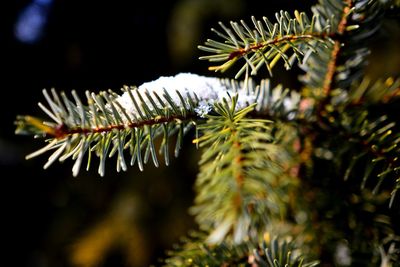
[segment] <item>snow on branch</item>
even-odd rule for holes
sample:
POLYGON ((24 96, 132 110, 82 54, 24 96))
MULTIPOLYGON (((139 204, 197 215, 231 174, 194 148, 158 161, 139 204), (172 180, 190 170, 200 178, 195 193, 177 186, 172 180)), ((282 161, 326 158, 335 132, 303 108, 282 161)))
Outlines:
MULTIPOLYGON (((230 99, 233 95, 238 95, 238 101, 235 108, 239 110, 257 102, 257 110, 264 110, 276 105, 277 102, 282 102, 283 109, 287 112, 291 112, 299 103, 300 97, 296 92, 292 92, 288 98, 287 92, 283 91, 281 86, 276 87, 271 92, 269 81, 263 82, 259 85, 255 86, 251 80, 239 82, 234 80, 222 79, 211 77, 207 77, 189 73, 180 73, 174 76, 161 77, 156 80, 144 83, 134 90, 129 91, 139 104, 135 106, 128 92, 126 92, 119 97, 115 99, 127 112, 137 118, 140 112, 137 108, 144 104, 152 110, 154 104, 150 103, 150 100, 139 96, 146 93, 152 96, 162 96, 168 94, 174 103, 185 109, 190 109, 189 98, 196 100, 196 106, 194 110, 198 116, 203 117, 212 111, 213 104, 224 101, 222 99, 230 99)), ((160 102, 156 104, 158 108, 163 108, 160 102)), ((287 117, 290 119, 294 115, 287 117)))
MULTIPOLYGON (((153 107, 149 101, 139 97, 139 93, 143 95, 146 92, 153 96, 157 95, 162 96, 168 93, 175 105, 176 104, 185 105, 184 108, 188 110, 189 106, 188 98, 190 97, 195 100, 197 105, 194 111, 201 117, 203 117, 211 111, 213 104, 237 93, 239 96, 239 101, 237 107, 239 109, 255 102, 256 96, 248 91, 245 91, 244 87, 239 88, 233 87, 224 80, 216 78, 200 76, 195 74, 187 73, 180 73, 175 76, 161 77, 153 81, 144 83, 135 90, 130 91, 138 102, 138 106, 140 106, 144 103, 149 107, 153 107), (181 96, 184 100, 184 104, 182 101, 181 96)), ((116 99, 123 108, 132 115, 138 115, 138 110, 133 104, 128 92, 125 92, 123 95, 116 99)), ((162 108, 161 103, 157 103, 158 108, 162 108)))

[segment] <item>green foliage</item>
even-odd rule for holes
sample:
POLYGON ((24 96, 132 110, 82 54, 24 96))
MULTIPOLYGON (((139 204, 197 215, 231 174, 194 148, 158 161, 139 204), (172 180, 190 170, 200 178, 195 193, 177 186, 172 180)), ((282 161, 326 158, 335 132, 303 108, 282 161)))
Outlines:
POLYGON ((76 161, 72 171, 76 176, 86 154, 90 165, 92 153, 100 158, 99 174, 103 175, 106 158, 117 155, 117 170, 126 170, 125 151, 131 155, 131 166, 136 162, 141 170, 150 157, 158 167, 157 146, 168 165, 170 141, 176 136, 175 155, 180 151, 183 137, 191 127, 197 128, 194 141, 201 149, 200 169, 195 184, 195 204, 190 210, 203 233, 188 240, 166 260, 168 266, 284 266, 315 266, 316 262, 302 262, 302 258, 319 258, 323 266, 349 266, 353 264, 363 266, 394 266, 399 257, 398 243, 399 237, 396 195, 400 188, 399 170, 400 136, 397 113, 400 93, 400 79, 392 78, 371 82, 364 74, 369 48, 369 41, 380 31, 387 12, 394 13, 396 1, 361 0, 320 0, 311 10, 311 19, 305 13, 295 11, 293 18, 285 11, 276 14, 276 23, 264 17, 262 22, 252 18, 252 28, 244 22, 230 24, 230 29, 220 22, 223 32, 213 30, 222 41, 209 40, 199 48, 211 54, 201 58, 222 64, 209 69, 223 72, 243 59, 236 77, 246 74, 243 82, 225 80, 224 88, 232 94, 222 100, 218 98, 199 98, 196 94, 177 92, 178 98, 173 98, 165 89, 162 94, 126 90, 135 113, 122 106, 114 92, 86 93, 88 105, 84 105, 74 91, 71 100, 53 91, 44 94, 49 106, 39 105, 52 121, 43 121, 30 116, 20 116, 17 121, 17 133, 48 137, 48 145, 27 157, 30 158, 50 150, 55 150, 46 164, 45 169, 56 160, 62 161, 70 157, 76 161), (302 83, 301 88, 285 89, 280 85, 272 88, 270 80, 262 80, 258 85, 248 78, 265 65, 270 73, 274 65, 281 59, 289 70, 296 59, 304 73, 299 79, 302 83), (200 107, 209 111, 202 115, 196 112, 200 107), (270 242, 268 236, 280 237, 270 242), (285 242, 287 237, 294 242, 285 242))
POLYGON ((303 255, 299 255, 299 251, 294 251, 293 243, 289 243, 285 241, 279 243, 278 239, 273 239, 268 246, 264 242, 261 250, 254 250, 254 261, 257 266, 274 267, 311 267, 319 265, 319 261, 312 261, 308 262, 304 261, 303 255))
POLYGON ((383 7, 381 2, 376 0, 372 1, 346 1, 344 6, 337 1, 328 0, 330 1, 321 1, 315 6, 312 9, 313 14, 321 17, 323 21, 329 21, 334 25, 331 30, 331 37, 332 41, 327 47, 320 46, 316 48, 316 53, 308 52, 309 56, 307 60, 299 66, 306 73, 299 78, 305 85, 313 90, 312 94, 316 97, 324 97, 330 93, 332 86, 337 86, 334 88, 346 88, 363 76, 363 69, 367 63, 367 57, 369 54, 368 43, 380 28, 383 17, 383 7))
POLYGON ((233 246, 227 243, 223 243, 216 245, 211 245, 203 243, 204 239, 204 234, 196 233, 192 233, 190 238, 186 238, 182 240, 182 245, 178 246, 172 251, 169 252, 169 257, 165 261, 165 266, 175 267, 182 266, 225 266, 223 265, 232 266, 245 266, 248 262, 248 254, 252 252, 253 246, 249 243, 245 243, 233 246))
POLYGON ((197 196, 195 200, 195 205, 191 210, 202 229, 211 232, 207 240, 210 243, 219 243, 227 239, 228 234, 235 243, 240 243, 247 239, 254 239, 265 231, 265 225, 270 221, 270 217, 281 217, 285 212, 285 202, 288 202, 286 193, 291 182, 289 176, 284 174, 283 164, 290 165, 292 160, 288 152, 278 145, 272 133, 273 127, 270 121, 255 119, 246 119, 245 116, 252 111, 254 105, 235 112, 236 98, 235 96, 231 105, 227 102, 215 105, 216 115, 208 116, 208 121, 198 128, 203 135, 195 141, 201 147, 206 148, 200 161, 200 170, 196 183, 197 196))
MULTIPOLYGON (((163 155, 165 164, 169 165, 170 155, 171 139, 175 139, 174 155, 177 157, 181 148, 184 135, 199 123, 203 123, 204 119, 195 111, 201 101, 197 95, 188 93, 185 98, 176 90, 179 100, 174 100, 165 89, 161 96, 156 92, 140 92, 134 87, 124 87, 123 92, 129 96, 130 111, 121 105, 119 95, 111 91, 97 94, 86 91, 87 105, 85 105, 75 91, 72 91, 72 101, 63 91, 60 96, 55 90, 51 90, 51 95, 45 90, 43 91, 48 107, 39 102, 39 107, 51 120, 44 120, 30 116, 18 116, 16 134, 32 134, 40 138, 46 137, 47 145, 26 157, 30 159, 52 150, 55 150, 44 166, 45 169, 57 160, 62 162, 71 157, 75 162, 72 175, 77 176, 82 163, 86 161, 85 157, 87 153, 87 170, 91 166, 92 153, 100 159, 98 171, 100 175, 104 177, 106 158, 117 156, 117 171, 126 170, 128 165, 125 159, 125 150, 130 153, 130 165, 138 164, 139 170, 143 170, 144 166, 151 158, 155 166, 159 165, 155 140, 160 139, 159 154, 163 155)), ((265 116, 274 116, 285 119, 305 115, 298 112, 298 108, 300 96, 292 92, 289 96, 289 89, 283 90, 282 85, 272 88, 269 80, 263 80, 258 86, 250 80, 245 83, 239 83, 235 81, 221 80, 227 87, 232 87, 234 92, 241 86, 246 86, 248 91, 254 96, 254 101, 259 103, 254 113, 265 116), (284 106, 288 100, 291 105, 284 106)))
MULTIPOLYGON (((400 169, 400 164, 398 161, 398 156, 400 152, 399 144, 400 140, 400 133, 396 133, 395 127, 395 123, 388 121, 387 116, 383 116, 371 121, 368 117, 368 112, 349 114, 344 113, 340 117, 341 137, 349 141, 349 146, 346 148, 352 151, 352 156, 343 178, 346 180, 353 174, 353 169, 357 163, 361 162, 365 169, 361 181, 361 188, 363 190, 371 176, 375 177, 373 184, 373 192, 377 193, 384 181, 391 178, 396 180, 395 184, 392 188, 391 206, 393 202, 397 191, 399 180, 397 177, 398 170, 400 169)), ((357 173, 361 172, 359 169, 357 173)))
POLYGON ((391 190, 391 198, 390 205, 392 205, 396 195, 399 186, 398 171, 400 165, 398 161, 400 135, 396 122, 389 119, 387 115, 368 112, 369 107, 371 109, 379 105, 387 105, 391 102, 395 101, 398 96, 400 81, 389 78, 384 81, 380 80, 373 83, 366 77, 362 81, 356 82, 346 91, 341 89, 337 89, 332 92, 331 104, 329 106, 330 112, 326 116, 330 122, 325 122, 329 124, 330 130, 340 133, 334 137, 326 136, 330 139, 325 140, 321 147, 331 147, 331 151, 336 150, 340 152, 334 160, 345 157, 350 157, 348 165, 342 175, 345 180, 353 176, 363 173, 358 179, 360 183, 360 188, 363 190, 368 183, 376 194, 384 183, 382 190, 391 190), (345 142, 349 144, 342 148, 336 148, 335 144, 345 142))
POLYGON ((347 94, 347 92, 342 89, 339 89, 332 93, 333 94, 333 98, 332 102, 343 105, 342 110, 349 106, 355 106, 360 105, 366 107, 381 104, 386 104, 390 102, 395 100, 400 96, 398 88, 400 87, 400 79, 387 78, 386 80, 379 80, 372 82, 368 77, 364 77, 361 81, 356 81, 349 87, 347 99, 340 96, 344 94, 347 94))
POLYGON ((276 267, 310 267, 318 265, 318 261, 312 261, 306 260, 300 249, 296 247, 294 242, 288 242, 282 238, 273 238, 270 242, 264 241, 259 244, 257 243, 246 242, 233 246, 225 242, 215 246, 205 245, 198 241, 193 239, 200 239, 204 237, 200 234, 196 234, 195 238, 185 240, 184 245, 175 251, 170 253, 171 257, 166 260, 166 266, 249 266, 250 263, 253 266, 276 267))
POLYGON ((320 21, 320 17, 316 15, 310 19, 304 12, 300 13, 296 11, 293 19, 288 12, 281 11, 280 13, 276 13, 276 18, 277 22, 273 23, 266 17, 263 18, 263 22, 259 21, 252 17, 252 21, 254 29, 250 28, 243 20, 239 23, 235 22, 230 23, 231 29, 226 27, 222 22, 220 25, 224 32, 212 29, 224 42, 208 39, 204 46, 199 46, 200 49, 214 54, 207 56, 200 57, 211 62, 225 62, 219 66, 210 67, 210 70, 221 71, 223 72, 233 65, 238 59, 243 58, 246 64, 236 73, 236 79, 245 72, 248 74, 250 69, 252 75, 258 74, 256 73, 264 64, 272 77, 272 68, 281 58, 284 62, 287 69, 291 68, 296 57, 300 63, 308 50, 313 51, 318 47, 322 45, 326 46, 329 41, 328 37, 330 32, 331 26, 329 22, 325 25, 320 21), (287 54, 289 50, 293 50, 293 54, 289 56, 287 54))
POLYGON ((155 166, 159 165, 154 139, 162 135, 162 142, 158 151, 164 155, 165 163, 169 164, 169 141, 175 134, 177 138, 174 151, 177 156, 181 147, 183 135, 195 124, 191 119, 194 115, 195 100, 191 99, 185 109, 179 108, 166 91, 162 96, 137 93, 137 97, 133 97, 132 88, 123 88, 129 95, 133 105, 139 110, 136 115, 130 113, 115 100, 116 96, 112 91, 97 94, 86 92, 88 105, 84 106, 76 92, 72 92, 73 100, 69 99, 63 92, 59 97, 55 90, 51 90, 51 97, 46 90, 43 93, 48 103, 48 108, 39 102, 41 109, 53 120, 51 121, 44 121, 28 116, 18 116, 16 133, 27 133, 41 134, 48 137, 46 146, 26 157, 32 158, 48 151, 55 150, 44 166, 46 170, 55 160, 63 161, 71 157, 75 162, 72 175, 77 175, 87 153, 87 170, 91 165, 92 153, 100 159, 98 171, 102 177, 105 173, 106 158, 116 155, 117 159, 117 171, 126 170, 127 166, 124 154, 125 149, 131 154, 130 165, 137 164, 142 171, 144 165, 151 158, 155 166), (149 108, 143 100, 144 96, 153 105, 153 109, 149 108), (160 108, 156 103, 160 103, 164 108, 160 108))

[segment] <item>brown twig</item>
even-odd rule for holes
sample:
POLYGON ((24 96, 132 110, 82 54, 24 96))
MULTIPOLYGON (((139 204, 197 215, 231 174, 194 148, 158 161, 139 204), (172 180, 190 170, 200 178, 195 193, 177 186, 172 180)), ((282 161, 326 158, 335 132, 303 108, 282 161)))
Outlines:
POLYGON ((88 134, 109 132, 113 130, 122 130, 126 129, 139 128, 148 125, 152 125, 166 123, 171 122, 175 120, 190 120, 194 118, 194 115, 185 116, 179 115, 157 118, 156 118, 135 122, 124 124, 111 125, 107 126, 92 128, 88 128, 76 127, 70 128, 64 124, 58 125, 52 133, 46 133, 53 136, 54 138, 61 139, 74 134, 88 134))
POLYGON ((333 80, 336 70, 339 55, 341 47, 341 42, 340 40, 346 29, 348 22, 348 15, 351 9, 352 5, 352 0, 347 0, 346 5, 343 9, 342 17, 338 25, 337 31, 335 34, 336 37, 333 46, 330 57, 330 60, 327 66, 327 71, 324 79, 322 91, 323 95, 323 98, 318 105, 317 110, 318 121, 323 125, 322 120, 326 106, 329 102, 330 98, 330 94, 332 89, 333 80))
MULTIPOLYGON (((334 41, 334 45, 331 54, 330 59, 330 63, 329 61, 327 72, 324 79, 323 88, 323 93, 325 98, 329 96, 332 87, 332 83, 333 77, 334 76, 337 64, 338 55, 340 51, 341 46, 341 42, 337 39, 334 41)), ((352 2, 351 0, 347 0, 346 5, 343 10, 343 14, 340 22, 339 23, 336 35, 341 36, 344 34, 348 21, 348 14, 351 10, 352 2)))
POLYGON ((235 51, 231 52, 228 58, 228 60, 234 59, 235 58, 239 58, 244 56, 251 52, 253 52, 257 50, 263 49, 271 45, 275 45, 280 43, 283 42, 289 42, 298 40, 311 39, 325 39, 332 36, 328 35, 330 34, 322 33, 310 33, 310 34, 295 36, 297 35, 287 35, 263 42, 251 45, 249 47, 245 48, 241 48, 235 51))

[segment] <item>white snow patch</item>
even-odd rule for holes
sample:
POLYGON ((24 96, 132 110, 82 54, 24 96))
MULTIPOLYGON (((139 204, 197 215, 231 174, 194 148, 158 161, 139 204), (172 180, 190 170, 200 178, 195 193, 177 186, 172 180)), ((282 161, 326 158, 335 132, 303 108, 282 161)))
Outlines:
MULTIPOLYGON (((299 104, 301 98, 299 93, 292 91, 282 99, 283 90, 282 86, 277 86, 270 91, 271 95, 265 95, 266 91, 260 94, 256 92, 256 87, 242 82, 234 82, 235 86, 226 80, 213 77, 207 77, 189 73, 180 73, 175 76, 161 77, 156 80, 144 83, 135 89, 129 89, 140 110, 142 110, 145 103, 150 110, 155 110, 154 104, 158 108, 162 109, 166 105, 171 106, 165 98, 166 91, 177 108, 184 106, 185 110, 190 108, 189 96, 193 100, 194 106, 194 110, 199 117, 204 117, 211 112, 214 104, 218 102, 222 102, 224 98, 229 101, 232 96, 238 95, 236 110, 242 109, 254 103, 257 103, 256 111, 268 110, 273 115, 274 106, 279 102, 281 106, 280 112, 286 115, 289 120, 294 119, 297 113, 296 108, 299 104), (147 97, 146 92, 154 99, 153 104, 147 97), (157 96, 162 100, 163 106, 159 101, 157 96)), ((130 117, 135 120, 140 120, 140 113, 136 108, 129 94, 126 92, 115 99, 125 110, 130 117)))
MULTIPOLYGON (((215 102, 219 102, 223 100, 223 98, 229 99, 229 97, 238 94, 238 101, 236 109, 241 109, 256 101, 256 96, 250 93, 244 88, 237 88, 237 92, 219 78, 207 77, 189 73, 180 73, 175 76, 165 77, 161 77, 153 81, 144 83, 135 90, 131 91, 140 108, 143 103, 138 96, 138 92, 141 95, 146 105, 153 111, 154 107, 150 101, 146 97, 145 92, 148 92, 155 100, 157 107, 162 108, 161 104, 156 100, 155 95, 156 93, 165 103, 164 90, 168 92, 174 103, 177 107, 184 105, 189 108, 188 95, 194 100, 197 105, 194 110, 199 116, 203 117, 212 110, 212 106, 215 102), (177 92, 179 92, 184 100, 183 104, 177 92), (196 99, 197 95, 198 102, 196 99)), ((133 115, 134 118, 138 118, 139 114, 132 100, 127 92, 126 92, 116 99, 122 107, 126 110, 128 114, 133 115)))

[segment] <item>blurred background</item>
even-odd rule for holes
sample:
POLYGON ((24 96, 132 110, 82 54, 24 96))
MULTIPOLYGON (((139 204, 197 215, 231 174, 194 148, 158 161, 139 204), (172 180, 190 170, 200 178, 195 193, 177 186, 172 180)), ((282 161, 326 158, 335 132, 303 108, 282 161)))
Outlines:
MULTIPOLYGON (((3 248, 0 253, 0 266, 19 266, 42 267, 74 266, 91 267, 160 265, 159 261, 180 237, 196 227, 187 211, 193 199, 192 187, 197 171, 198 154, 188 138, 187 143, 179 158, 173 160, 170 167, 155 168, 149 164, 143 173, 134 167, 123 173, 115 172, 115 159, 108 160, 106 177, 101 178, 97 175, 95 163, 89 172, 82 171, 77 179, 71 176, 71 162, 57 163, 44 172, 42 167, 47 158, 41 157, 25 161, 24 156, 40 147, 42 143, 32 141, 31 137, 15 136, 13 122, 17 114, 43 115, 37 106, 37 101, 44 101, 40 90, 54 88, 68 92, 75 88, 82 97, 85 90, 98 91, 110 89, 117 91, 124 85, 139 85, 144 82, 180 72, 193 72, 203 75, 217 75, 207 71, 208 63, 196 60, 201 53, 196 47, 207 39, 216 37, 210 32, 210 27, 217 27, 217 22, 244 19, 249 21, 250 16, 270 16, 281 9, 290 11, 306 9, 316 1, 177 0, 173 1, 105 1, 51 0, 13 0, 0 3, 0 71, 1 101, 0 154, 1 240, 3 248)), ((385 41, 374 46, 380 59, 369 72, 377 77, 383 74, 398 74, 399 57, 385 58, 385 49, 397 49, 399 34, 378 37, 385 41)), ((274 73, 274 80, 282 82, 287 86, 296 87, 296 70, 289 74, 278 69, 274 73)), ((388 32, 393 26, 398 33, 398 24, 389 23, 388 32)))

